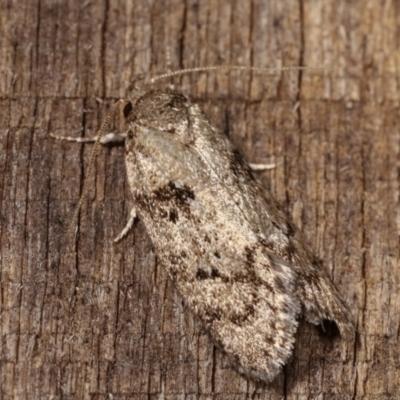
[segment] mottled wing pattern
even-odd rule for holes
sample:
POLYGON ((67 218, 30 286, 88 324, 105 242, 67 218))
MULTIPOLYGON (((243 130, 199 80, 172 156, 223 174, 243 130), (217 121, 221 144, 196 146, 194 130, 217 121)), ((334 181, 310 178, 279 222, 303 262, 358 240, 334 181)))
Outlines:
POLYGON ((243 212, 251 222, 253 229, 274 254, 288 263, 297 274, 296 287, 296 294, 300 301, 305 318, 311 323, 320 324, 325 320, 334 321, 343 335, 351 337, 354 335, 354 327, 351 316, 347 308, 340 298, 339 294, 324 270, 321 263, 310 250, 299 232, 276 201, 268 191, 255 181, 248 165, 242 158, 239 153, 226 144, 222 134, 212 127, 206 117, 201 118, 202 112, 198 109, 197 105, 193 105, 193 120, 197 122, 198 129, 204 133, 201 137, 202 140, 211 143, 210 147, 216 149, 219 155, 218 159, 209 156, 210 152, 204 151, 202 145, 199 151, 211 169, 220 171, 227 194, 235 199, 236 204, 240 204, 243 212))
POLYGON ((299 314, 302 306, 306 316, 311 322, 318 323, 327 317, 335 321, 344 332, 350 323, 345 309, 332 285, 301 240, 293 227, 268 193, 259 187, 246 165, 227 139, 210 124, 200 109, 178 93, 153 91, 140 98, 128 118, 130 125, 126 147, 126 161, 129 181, 138 213, 143 220, 162 264, 166 267, 183 299, 208 330, 215 341, 240 371, 252 377, 271 381, 291 354, 299 314))

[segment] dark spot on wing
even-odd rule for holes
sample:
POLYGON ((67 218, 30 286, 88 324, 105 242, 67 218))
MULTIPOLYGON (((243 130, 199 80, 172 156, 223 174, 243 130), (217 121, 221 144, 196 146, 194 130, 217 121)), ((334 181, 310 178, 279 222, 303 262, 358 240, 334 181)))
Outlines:
POLYGON ((174 182, 170 182, 166 185, 157 189, 151 193, 139 193, 135 195, 135 202, 140 210, 149 214, 153 219, 162 218, 160 219, 168 218, 171 222, 176 223, 180 215, 182 215, 189 219, 191 214, 189 201, 195 199, 195 194, 193 190, 186 185, 177 187, 174 182))
POLYGON ((216 278, 220 277, 219 271, 216 269, 214 267, 211 271, 211 276, 212 278, 216 278))
POLYGON ((219 271, 213 267, 210 272, 201 268, 198 268, 196 272, 196 278, 199 280, 212 279, 219 278, 221 277, 219 271))
POLYGON ((245 253, 247 260, 247 261, 249 264, 253 264, 255 260, 255 256, 254 251, 256 250, 256 246, 252 245, 254 246, 246 246, 245 249, 245 253))
POLYGON ((199 280, 203 280, 208 278, 209 276, 208 274, 204 269, 198 268, 196 274, 196 278, 199 280))
POLYGON ((158 189, 153 192, 154 197, 160 202, 168 202, 174 199, 178 205, 183 205, 187 204, 188 199, 195 200, 195 193, 191 188, 186 185, 179 187, 175 185, 175 183, 170 181, 167 185, 158 189))
POLYGON ((178 213, 176 209, 171 209, 169 213, 169 217, 170 221, 174 223, 175 224, 177 222, 178 218, 178 213))

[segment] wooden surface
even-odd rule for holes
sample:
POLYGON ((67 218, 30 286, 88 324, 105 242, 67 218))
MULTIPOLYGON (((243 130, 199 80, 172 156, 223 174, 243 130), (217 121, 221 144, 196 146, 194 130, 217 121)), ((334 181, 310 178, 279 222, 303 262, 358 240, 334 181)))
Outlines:
POLYGON ((0 0, 0 242, 1 284, 0 399, 400 399, 400 315, 399 266, 400 203, 399 174, 400 169, 399 66, 400 8, 397 1, 294 0, 212 1, 76 1, 0 0), (166 48, 170 49, 171 69, 227 63, 271 67, 298 65, 333 67, 329 70, 267 74, 227 73, 190 75, 174 82, 177 88, 199 103, 216 125, 225 131, 251 162, 275 161, 277 167, 258 176, 285 206, 330 273, 356 321, 358 333, 355 343, 334 338, 305 323, 300 326, 295 353, 281 375, 270 385, 257 384, 237 374, 186 311, 152 249, 151 243, 140 220, 131 234, 117 246, 112 241, 127 221, 131 199, 126 180, 122 146, 101 150, 79 225, 77 242, 66 232, 82 187, 92 146, 57 142, 49 137, 50 132, 68 135, 94 135, 110 105, 122 95, 138 72, 165 72, 168 65, 166 48))

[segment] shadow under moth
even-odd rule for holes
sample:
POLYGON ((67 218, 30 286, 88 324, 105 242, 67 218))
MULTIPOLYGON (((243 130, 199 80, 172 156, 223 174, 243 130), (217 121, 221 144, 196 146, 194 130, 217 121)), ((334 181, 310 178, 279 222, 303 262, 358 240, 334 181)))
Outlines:
POLYGON ((119 240, 127 233, 136 217, 142 219, 161 264, 166 268, 185 304, 196 315, 215 343, 226 355, 233 366, 241 373, 256 380, 270 381, 277 375, 292 353, 299 317, 303 316, 309 323, 320 324, 326 319, 335 322, 343 336, 351 337, 354 331, 351 316, 318 260, 303 241, 299 233, 271 195, 254 178, 248 163, 244 161, 226 136, 213 126, 200 108, 178 92, 167 90, 138 91, 130 101, 121 100, 113 107, 101 129, 96 142, 114 140, 113 135, 100 138, 116 109, 122 105, 128 129, 124 135, 126 168, 134 206, 127 226, 116 239, 119 240))

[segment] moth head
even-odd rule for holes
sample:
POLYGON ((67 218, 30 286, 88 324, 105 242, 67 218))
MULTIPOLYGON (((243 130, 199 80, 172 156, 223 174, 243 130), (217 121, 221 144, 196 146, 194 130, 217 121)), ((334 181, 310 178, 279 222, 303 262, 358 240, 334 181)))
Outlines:
POLYGON ((123 111, 126 121, 131 125, 171 134, 177 138, 182 138, 185 142, 188 138, 190 132, 189 125, 189 110, 190 104, 187 98, 177 92, 166 90, 151 90, 139 98, 134 105, 129 102, 125 105, 123 111))

